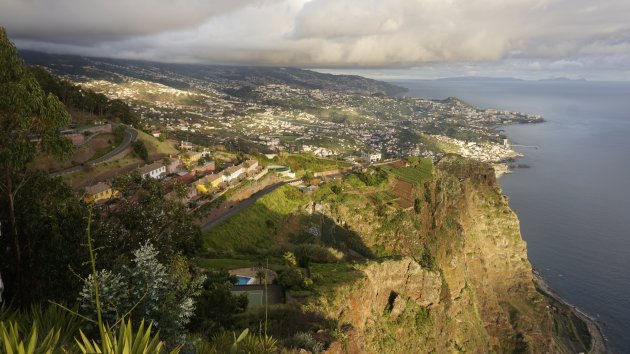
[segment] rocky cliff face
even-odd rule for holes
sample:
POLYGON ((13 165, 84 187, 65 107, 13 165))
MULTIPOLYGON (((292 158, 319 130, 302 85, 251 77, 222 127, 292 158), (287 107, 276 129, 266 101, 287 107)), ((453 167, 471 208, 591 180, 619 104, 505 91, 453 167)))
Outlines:
POLYGON ((413 196, 419 200, 419 209, 404 211, 374 209, 358 213, 342 205, 328 208, 328 214, 357 232, 371 248, 400 256, 379 262, 370 262, 362 266, 365 276, 352 285, 338 289, 335 299, 320 299, 318 307, 344 324, 345 334, 330 348, 329 352, 382 353, 514 352, 521 353, 571 352, 582 349, 569 338, 560 336, 558 326, 545 298, 536 291, 524 241, 520 237, 518 220, 498 187, 491 167, 455 156, 447 156, 438 164, 435 179, 415 188, 413 196))

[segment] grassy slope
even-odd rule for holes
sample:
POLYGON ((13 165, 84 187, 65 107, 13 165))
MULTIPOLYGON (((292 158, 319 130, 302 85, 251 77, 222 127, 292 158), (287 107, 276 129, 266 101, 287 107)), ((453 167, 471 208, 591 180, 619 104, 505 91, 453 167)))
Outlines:
POLYGON ((158 154, 163 154, 167 155, 172 154, 178 154, 179 152, 172 144, 166 141, 162 142, 152 136, 141 131, 138 131, 138 139, 144 142, 147 149, 149 155, 158 154))
POLYGON ((63 175, 62 178, 65 182, 69 184, 74 188, 76 188, 80 186, 92 184, 96 177, 107 172, 111 173, 112 177, 116 175, 128 165, 142 163, 142 160, 136 157, 132 152, 122 158, 92 167, 87 167, 80 171, 69 174, 63 175))
POLYGON ((264 247, 272 245, 272 237, 277 229, 288 215, 297 207, 306 203, 307 199, 297 188, 285 185, 260 199, 244 210, 208 232, 203 236, 206 247, 218 250, 236 249, 246 245, 252 245, 258 247, 264 247))
POLYGON ((391 173, 402 179, 412 183, 419 184, 423 183, 432 179, 433 177, 433 164, 431 160, 425 158, 421 158, 417 166, 404 167, 391 170, 391 173))
POLYGON ((346 169, 352 165, 343 161, 336 161, 318 158, 311 155, 299 154, 289 154, 285 156, 278 156, 271 160, 264 158, 259 159, 264 166, 276 164, 281 165, 290 166, 293 171, 300 175, 306 172, 320 172, 335 169, 346 169))

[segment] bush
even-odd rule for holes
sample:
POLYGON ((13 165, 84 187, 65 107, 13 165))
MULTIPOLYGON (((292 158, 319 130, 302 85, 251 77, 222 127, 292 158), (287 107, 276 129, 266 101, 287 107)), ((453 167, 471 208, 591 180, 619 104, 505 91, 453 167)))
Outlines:
POLYGON ((298 332, 293 336, 284 340, 283 345, 289 348, 304 349, 313 353, 313 354, 317 354, 321 353, 324 349, 323 343, 319 342, 313 338, 311 334, 302 332, 298 332))
POLYGON ((143 141, 138 140, 133 143, 133 149, 135 154, 146 162, 148 162, 149 157, 148 156, 148 151, 143 141))
POLYGON ((365 173, 356 173, 356 176, 364 183, 368 186, 376 186, 380 185, 385 182, 389 179, 389 175, 386 171, 378 167, 373 170, 371 170, 365 173))
POLYGON ((282 286, 287 289, 309 289, 312 285, 312 280, 307 277, 302 269, 295 267, 291 267, 281 272, 278 277, 278 283, 282 286))
POLYGON ((300 262, 305 262, 302 260, 308 258, 308 260, 317 263, 334 263, 340 261, 343 257, 343 253, 332 248, 327 247, 315 244, 303 244, 295 247, 295 253, 297 257, 300 262))

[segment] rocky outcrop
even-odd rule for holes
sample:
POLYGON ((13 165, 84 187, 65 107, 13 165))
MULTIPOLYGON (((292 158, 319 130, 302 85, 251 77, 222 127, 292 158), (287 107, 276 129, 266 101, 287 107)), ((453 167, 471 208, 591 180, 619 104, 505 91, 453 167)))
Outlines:
POLYGON ((329 208, 331 215, 362 236, 369 246, 382 248, 399 255, 400 259, 369 263, 362 268, 365 276, 352 286, 339 289, 336 299, 318 305, 345 326, 345 337, 330 347, 329 352, 383 353, 468 352, 552 353, 571 352, 582 349, 569 338, 561 336, 550 310, 546 299, 536 290, 524 242, 520 236, 518 219, 509 207, 497 184, 492 166, 448 155, 438 165, 435 179, 416 189, 414 196, 422 201, 420 212, 409 211, 403 216, 395 212, 400 225, 392 223, 391 213, 366 210, 362 213, 352 212, 339 205, 329 208))

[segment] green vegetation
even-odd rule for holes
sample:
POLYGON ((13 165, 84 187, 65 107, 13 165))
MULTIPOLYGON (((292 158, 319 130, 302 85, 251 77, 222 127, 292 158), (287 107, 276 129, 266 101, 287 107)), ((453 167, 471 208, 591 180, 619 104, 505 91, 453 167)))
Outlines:
POLYGON ((255 203, 205 234, 204 239, 206 247, 217 250, 224 250, 229 249, 236 250, 245 245, 249 245, 264 248, 272 245, 272 236, 287 216, 299 206, 305 204, 307 199, 297 188, 286 185, 259 199, 255 203))
POLYGON ((391 173, 404 180, 417 184, 421 184, 425 182, 433 179, 433 164, 431 159, 423 158, 416 158, 412 157, 408 159, 408 167, 395 168, 391 169, 391 173))
POLYGON ((381 186, 389 181, 389 176, 386 169, 378 168, 370 169, 366 172, 362 173, 355 173, 358 179, 366 185, 369 186, 381 186))
POLYGON ((118 122, 140 128, 140 119, 123 100, 111 100, 104 95, 85 88, 54 76, 43 68, 35 66, 30 66, 28 70, 38 82, 45 93, 55 95, 69 110, 87 113, 91 119, 98 118, 106 118, 118 122))
POLYGON ((148 152, 146 147, 143 141, 139 140, 132 143, 134 153, 140 158, 146 162, 150 161, 149 160, 148 152))
POLYGON ((138 129, 138 140, 144 143, 146 147, 149 156, 158 154, 165 155, 175 155, 180 152, 168 141, 162 141, 138 129))
POLYGON ((79 171, 63 175, 62 177, 63 181, 74 188, 81 186, 85 186, 86 181, 91 181, 101 174, 107 174, 113 176, 126 169, 124 168, 131 165, 141 166, 142 160, 137 157, 134 154, 130 153, 119 159, 99 164, 95 166, 85 166, 79 171))
POLYGON ((290 154, 282 153, 270 161, 263 156, 259 158, 261 164, 265 166, 273 164, 288 166, 299 175, 303 175, 309 173, 319 172, 333 170, 335 169, 344 170, 352 165, 343 161, 337 161, 318 158, 314 156, 306 154, 290 154))
POLYGON ((314 284, 317 290, 324 293, 336 290, 340 286, 349 285, 364 277, 364 273, 356 268, 353 264, 345 262, 341 262, 339 263, 312 263, 310 266, 310 270, 314 279, 315 279, 314 284))
POLYGON ((1 215, 5 232, 0 231, 5 237, 0 238, 0 249, 11 250, 7 258, 0 267, 2 274, 10 270, 12 290, 16 300, 23 304, 29 304, 31 295, 33 259, 27 257, 33 253, 33 236, 18 223, 20 192, 36 173, 29 165, 35 158, 38 153, 49 154, 59 158, 68 158, 72 150, 71 142, 60 135, 59 131, 70 122, 70 116, 63 105, 56 96, 44 92, 34 77, 25 67, 15 48, 9 40, 5 30, 0 27, 0 89, 0 170, 2 174, 0 181, 0 195, 1 215), (13 264, 10 269, 8 263, 13 264))

